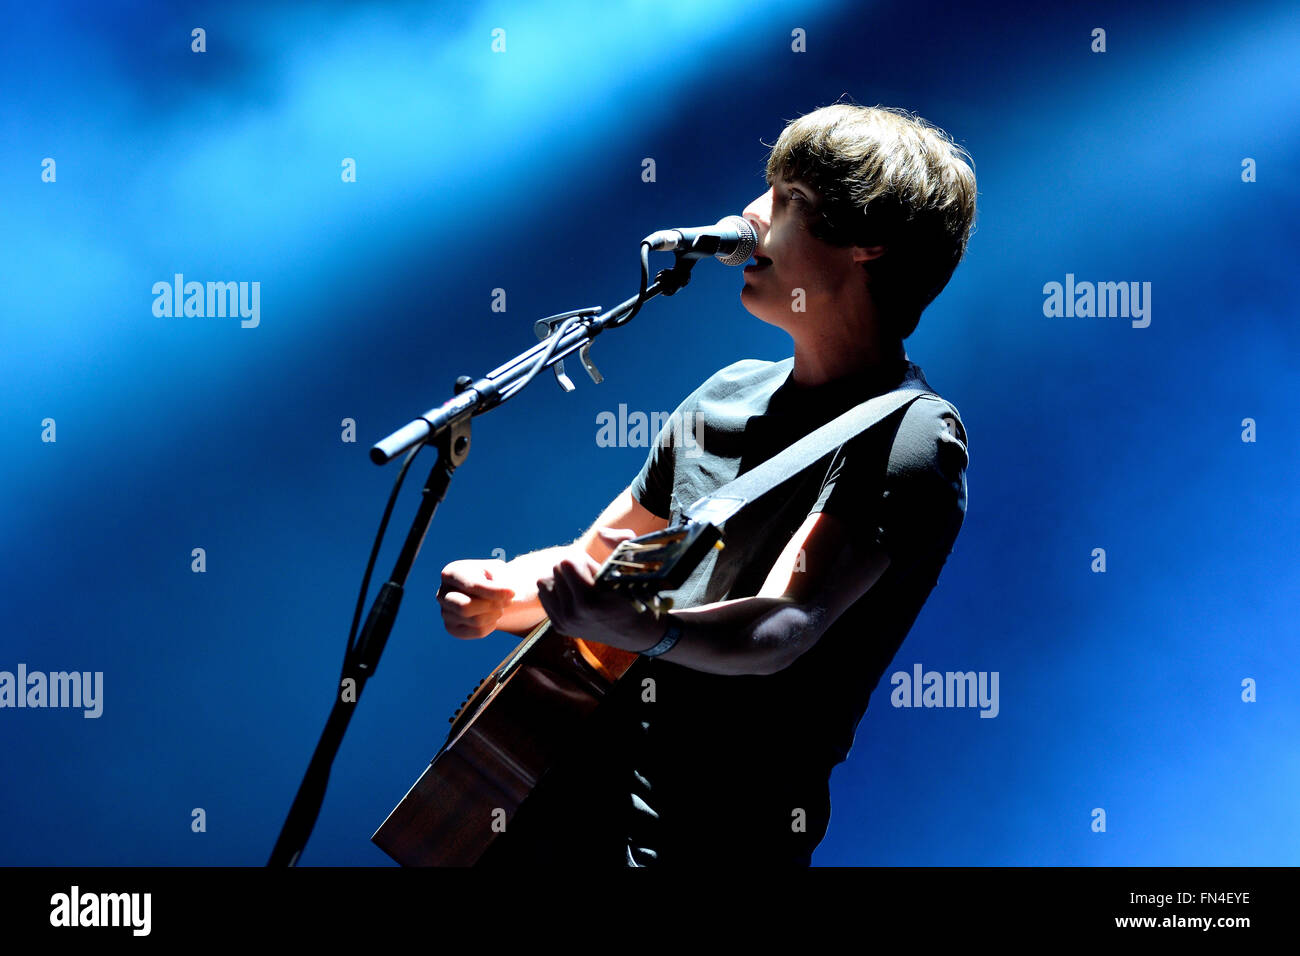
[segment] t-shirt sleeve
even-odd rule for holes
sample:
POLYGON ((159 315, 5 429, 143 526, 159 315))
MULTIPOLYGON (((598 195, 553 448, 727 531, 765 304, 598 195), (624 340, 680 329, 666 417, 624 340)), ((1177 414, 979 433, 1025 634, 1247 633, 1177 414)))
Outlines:
POLYGON ((693 421, 701 386, 684 399, 662 424, 638 473, 631 483, 631 493, 640 504, 658 517, 669 520, 672 513, 677 443, 687 440, 693 421))
POLYGON ((682 454, 689 458, 698 456, 701 430, 706 433, 710 423, 701 420, 701 408, 731 398, 737 389, 759 372, 774 367, 772 363, 751 359, 742 359, 714 373, 681 401, 675 410, 662 423, 639 472, 630 484, 631 493, 640 503, 658 517, 670 521, 674 509, 688 507, 693 501, 674 501, 677 462, 682 454))
POLYGON ((663 430, 651 446, 649 452, 639 472, 632 481, 630 488, 632 496, 644 507, 656 516, 666 520, 670 518, 674 466, 671 448, 665 447, 660 440, 663 435, 663 430))
POLYGON ((846 522, 855 536, 886 549, 894 563, 909 566, 926 557, 949 554, 966 512, 967 436, 959 416, 949 403, 923 397, 907 406, 895 432, 886 422, 840 447, 833 458, 818 499, 811 511, 829 513, 846 522))

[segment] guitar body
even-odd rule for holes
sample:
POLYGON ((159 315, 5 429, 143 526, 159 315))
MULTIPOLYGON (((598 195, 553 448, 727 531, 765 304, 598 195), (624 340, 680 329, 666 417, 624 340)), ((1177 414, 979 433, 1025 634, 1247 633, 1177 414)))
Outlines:
POLYGON ((633 653, 559 634, 544 621, 479 685, 456 716, 447 741, 417 781, 372 837, 372 841, 400 864, 415 866, 472 866, 497 836, 502 822, 512 816, 581 725, 639 656, 633 653))
MULTIPOLYGON (((471 694, 454 716, 449 737, 427 768, 370 839, 402 865, 441 866, 473 866, 600 703, 640 655, 564 635, 543 620, 471 694)), ((595 584, 655 607, 655 614, 672 605, 658 598, 659 592, 677 589, 710 549, 723 547, 720 530, 705 521, 685 521, 671 528, 621 542, 599 571, 595 584)))

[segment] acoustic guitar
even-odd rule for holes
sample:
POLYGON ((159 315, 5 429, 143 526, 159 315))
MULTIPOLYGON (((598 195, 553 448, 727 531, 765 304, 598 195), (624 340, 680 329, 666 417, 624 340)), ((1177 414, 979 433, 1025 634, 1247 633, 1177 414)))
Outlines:
MULTIPOLYGON (((449 736, 426 769, 370 839, 402 865, 473 866, 492 843, 583 723, 638 658, 637 654, 557 632, 545 619, 470 694, 452 717, 449 736)), ((685 519, 672 527, 620 543, 600 568, 595 586, 623 593, 642 608, 663 614, 672 603, 660 593, 679 588, 712 548, 723 547, 721 531, 710 522, 685 519)))

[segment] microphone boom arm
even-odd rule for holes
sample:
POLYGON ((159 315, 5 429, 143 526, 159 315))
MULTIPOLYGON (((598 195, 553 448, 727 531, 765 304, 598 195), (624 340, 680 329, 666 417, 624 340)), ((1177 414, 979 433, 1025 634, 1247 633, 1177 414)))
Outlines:
POLYGON ((661 270, 647 287, 649 246, 642 244, 642 291, 608 311, 594 316, 599 309, 583 309, 553 317, 557 323, 544 340, 475 382, 466 375, 457 379, 454 397, 371 447, 370 458, 381 465, 407 449, 428 441, 439 451, 423 490, 420 504, 388 581, 381 586, 358 637, 353 641, 374 564, 396 496, 414 454, 407 457, 391 495, 366 570, 344 661, 340 686, 334 693, 331 711, 268 860, 268 867, 296 867, 323 805, 331 769, 364 687, 375 670, 396 620, 407 580, 439 504, 443 501, 455 469, 466 460, 470 447, 470 418, 498 405, 527 385, 543 367, 556 366, 574 350, 585 350, 600 331, 626 324, 646 301, 660 294, 671 295, 687 284, 692 267, 705 252, 679 251, 673 268, 661 270))
MULTIPOLYGON (((658 294, 673 295, 688 283, 690 271, 698 260, 713 255, 710 251, 693 249, 677 252, 674 266, 660 271, 644 292, 633 296, 604 313, 591 315, 597 309, 583 309, 538 321, 558 323, 542 341, 477 380, 464 376, 457 379, 454 396, 373 445, 369 452, 371 460, 378 465, 386 464, 420 442, 433 440, 448 427, 489 410, 520 391, 539 370, 557 365, 574 351, 586 350, 599 332, 627 324, 619 319, 658 294)), ((590 360, 584 354, 584 364, 591 370, 590 360)))

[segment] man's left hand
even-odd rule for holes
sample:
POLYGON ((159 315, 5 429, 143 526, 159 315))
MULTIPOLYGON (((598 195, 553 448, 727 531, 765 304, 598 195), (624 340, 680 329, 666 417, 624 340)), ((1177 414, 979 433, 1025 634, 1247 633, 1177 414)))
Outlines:
MULTIPOLYGON (((584 552, 577 556, 564 559, 555 565, 551 576, 537 580, 539 601, 555 629, 566 635, 636 652, 654 646, 667 624, 648 610, 639 611, 626 595, 595 587, 595 580, 601 564, 584 552)), ((601 529, 603 538, 613 546, 630 533, 601 529)))

